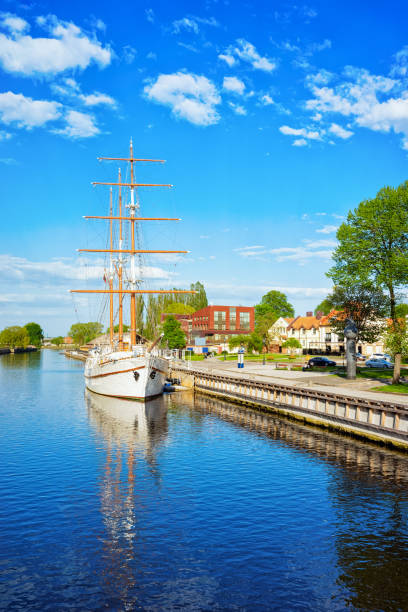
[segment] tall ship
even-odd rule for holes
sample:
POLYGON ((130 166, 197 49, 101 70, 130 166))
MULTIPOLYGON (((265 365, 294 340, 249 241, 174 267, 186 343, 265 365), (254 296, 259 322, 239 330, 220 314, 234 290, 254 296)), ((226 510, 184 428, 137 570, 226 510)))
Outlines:
POLYGON ((105 343, 101 343, 90 351, 85 363, 84 373, 86 386, 92 392, 107 396, 145 401, 162 394, 169 367, 169 358, 163 355, 159 345, 161 336, 151 342, 146 342, 137 332, 137 297, 146 294, 166 294, 196 293, 188 290, 143 289, 141 254, 179 254, 189 252, 178 250, 148 250, 140 248, 140 222, 180 221, 180 218, 142 217, 140 213, 139 189, 144 187, 171 188, 171 184, 136 183, 135 166, 138 162, 164 163, 164 160, 134 158, 132 141, 130 141, 129 157, 99 157, 98 161, 107 160, 127 163, 130 167, 130 182, 123 182, 120 168, 116 182, 93 182, 92 185, 105 185, 110 187, 110 200, 109 215, 99 216, 85 216, 84 218, 108 221, 109 248, 101 249, 78 249, 79 252, 96 253, 103 253, 107 259, 104 280, 106 286, 102 289, 83 289, 71 290, 72 293, 83 293, 98 294, 109 298, 109 334, 105 343), (127 338, 124 333, 124 302, 129 297, 130 325, 127 338), (118 213, 113 215, 112 194, 113 188, 117 189, 118 213), (118 315, 118 333, 114 335, 115 307, 118 315), (123 232, 125 223, 130 223, 129 231, 123 232), (124 239, 125 232, 128 237, 128 245, 124 239))

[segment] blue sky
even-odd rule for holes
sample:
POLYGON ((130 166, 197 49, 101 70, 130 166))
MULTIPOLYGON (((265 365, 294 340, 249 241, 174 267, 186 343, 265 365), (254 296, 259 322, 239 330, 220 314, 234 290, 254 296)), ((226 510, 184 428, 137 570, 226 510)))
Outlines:
POLYGON ((104 263, 98 256, 78 256, 76 248, 101 248, 107 240, 101 222, 83 221, 82 215, 107 213, 108 192, 90 185, 91 180, 116 180, 118 163, 98 164, 98 155, 123 156, 132 136, 136 156, 167 159, 164 166, 141 165, 137 174, 141 182, 174 183, 173 190, 139 190, 143 215, 181 216, 181 224, 145 224, 142 243, 148 248, 191 250, 189 256, 146 259, 144 273, 147 288, 188 287, 191 281, 202 280, 211 303, 253 305, 270 289, 284 290, 299 315, 315 308, 331 287, 326 276, 338 226, 348 211, 386 185, 397 185, 407 179, 408 131, 408 43, 405 26, 407 14, 405 2, 233 2, 208 0, 200 3, 176 2, 2 2, 0 20, 0 173, 2 190, 0 327, 37 320, 48 334, 65 334, 73 322, 96 319, 101 307, 96 298, 71 297, 69 288, 102 288, 104 263))

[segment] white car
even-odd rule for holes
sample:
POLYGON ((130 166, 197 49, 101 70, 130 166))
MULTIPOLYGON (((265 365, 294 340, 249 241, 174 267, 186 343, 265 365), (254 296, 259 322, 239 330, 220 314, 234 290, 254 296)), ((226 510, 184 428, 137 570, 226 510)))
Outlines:
POLYGON ((374 353, 368 358, 371 359, 383 359, 389 361, 391 361, 391 357, 389 354, 379 353, 374 353))
POLYGON ((392 369, 395 366, 391 362, 384 358, 372 357, 365 362, 365 367, 369 368, 392 369))

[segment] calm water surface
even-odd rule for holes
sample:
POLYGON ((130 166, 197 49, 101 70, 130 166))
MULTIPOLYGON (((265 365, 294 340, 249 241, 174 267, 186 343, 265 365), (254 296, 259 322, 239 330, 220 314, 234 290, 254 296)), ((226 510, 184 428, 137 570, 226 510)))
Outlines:
POLYGON ((0 610, 11 610, 408 610, 408 457, 200 396, 179 392, 144 405, 84 394, 83 365, 51 351, 41 353, 0 357, 0 610))

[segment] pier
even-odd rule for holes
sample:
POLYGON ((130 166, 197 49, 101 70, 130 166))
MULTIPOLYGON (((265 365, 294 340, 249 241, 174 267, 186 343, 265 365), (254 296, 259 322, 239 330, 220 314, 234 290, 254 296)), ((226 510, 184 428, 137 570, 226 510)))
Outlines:
POLYGON ((384 394, 347 389, 326 388, 317 384, 314 389, 306 380, 304 385, 297 379, 294 383, 287 380, 280 382, 267 376, 247 375, 201 367, 194 364, 194 368, 182 362, 171 362, 171 375, 180 379, 182 385, 192 388, 199 392, 215 396, 233 402, 250 406, 329 429, 342 432, 382 444, 393 446, 408 451, 408 410, 407 399, 403 397, 396 399, 384 398, 384 394))

